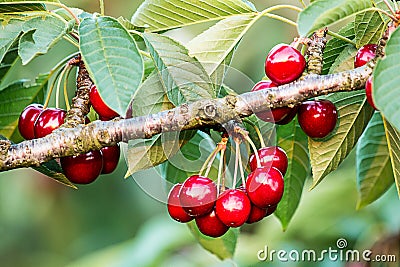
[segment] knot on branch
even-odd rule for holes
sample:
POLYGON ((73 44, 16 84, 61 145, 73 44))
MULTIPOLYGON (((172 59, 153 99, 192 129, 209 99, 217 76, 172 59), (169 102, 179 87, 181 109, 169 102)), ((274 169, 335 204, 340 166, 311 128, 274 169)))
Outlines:
POLYGON ((319 30, 315 32, 311 38, 309 39, 307 43, 308 47, 306 55, 307 57, 307 65, 306 69, 308 74, 315 74, 319 75, 322 73, 323 63, 323 52, 325 48, 327 42, 326 37, 328 30, 329 29, 325 28, 319 30))

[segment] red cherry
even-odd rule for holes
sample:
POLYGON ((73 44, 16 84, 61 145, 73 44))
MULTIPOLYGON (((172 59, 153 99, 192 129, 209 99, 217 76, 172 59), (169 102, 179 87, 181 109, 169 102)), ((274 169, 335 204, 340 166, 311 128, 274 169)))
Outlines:
POLYGON ((169 193, 167 204, 167 208, 170 216, 175 220, 183 223, 191 221, 194 217, 191 216, 186 213, 182 207, 180 203, 179 197, 179 193, 181 189, 182 184, 178 183, 173 186, 169 193))
POLYGON ((272 48, 267 57, 265 63, 265 72, 268 77, 274 82, 280 85, 289 83, 299 78, 305 69, 306 63, 304 56, 296 49, 289 45, 285 44, 278 44, 272 48))
POLYGON ((88 184, 94 181, 100 174, 102 169, 103 161, 102 157, 101 152, 96 150, 97 151, 91 151, 85 154, 80 154, 82 155, 64 157, 60 159, 61 166, 63 170, 66 177, 72 182, 78 184, 88 184))
MULTIPOLYGON (((288 116, 292 110, 291 108, 286 107, 283 107, 279 108, 273 108, 273 109, 261 112, 257 112, 256 115, 258 118, 266 122, 278 123, 284 119, 288 116)), ((262 90, 264 89, 277 87, 278 85, 270 81, 260 81, 252 88, 251 92, 262 90)))
POLYGON ((43 106, 39 104, 32 104, 25 107, 25 108, 20 115, 18 123, 18 128, 21 135, 24 139, 28 140, 33 139, 35 138, 34 129, 34 124, 39 115, 42 111, 43 110, 43 106))
POLYGON ((215 183, 209 178, 197 175, 193 175, 186 180, 183 184, 179 196, 181 204, 183 208, 189 215, 194 216, 200 216, 209 213, 213 209, 217 196, 217 189, 215 183))
POLYGON ((228 189, 221 194, 216 201, 215 210, 218 217, 225 225, 232 227, 238 227, 244 224, 247 220, 251 209, 251 205, 250 201, 245 192, 239 189, 228 189))
POLYGON ((297 114, 297 113, 299 106, 294 106, 296 107, 290 108, 291 110, 282 120, 275 122, 276 124, 281 125, 285 125, 291 122, 297 114))
POLYGON ((55 108, 47 108, 42 111, 39 115, 34 125, 34 133, 36 138, 40 138, 45 136, 49 134, 62 125, 66 116, 66 111, 61 109, 55 108))
POLYGON ((205 215, 197 217, 195 219, 196 224, 200 232, 204 234, 205 235, 212 237, 219 237, 223 235, 228 231, 229 227, 224 224, 216 215, 215 209, 211 211, 211 212, 205 215))
POLYGON ((251 210, 248 218, 246 222, 246 223, 251 224, 257 222, 261 220, 265 217, 267 213, 267 209, 262 209, 258 207, 253 204, 251 206, 251 210))
POLYGON ((375 105, 372 97, 372 76, 370 76, 367 81, 365 86, 366 94, 366 98, 369 104, 376 110, 378 110, 375 105))
POLYGON ((282 197, 284 189, 284 181, 282 175, 278 169, 274 168, 261 167, 256 169, 248 175, 246 183, 246 191, 248 196, 253 204, 260 208, 266 208, 271 205, 274 205, 278 204, 282 197))
MULTIPOLYGON (((270 147, 264 147, 258 150, 258 154, 260 158, 260 162, 262 167, 267 167, 269 168, 274 167, 278 169, 282 174, 284 176, 287 170, 288 164, 288 159, 286 153, 281 147, 277 146, 272 146, 270 147)), ((254 154, 254 153, 250 155, 249 162, 251 171, 253 171, 258 168, 257 167, 257 160, 254 154)))
POLYGON ((362 46, 357 52, 354 63, 355 68, 360 67, 364 65, 368 62, 375 57, 377 46, 378 45, 372 44, 369 44, 362 46))
POLYGON ((90 102, 93 107, 93 108, 100 116, 101 117, 109 119, 112 118, 119 116, 119 114, 117 113, 105 104, 105 103, 101 97, 95 85, 92 85, 89 95, 90 102))
POLYGON ((323 138, 330 134, 335 128, 338 116, 336 108, 334 104, 328 100, 317 100, 313 101, 307 101, 302 103, 299 108, 298 113, 298 122, 302 129, 309 137, 314 138, 323 138))
POLYGON ((268 216, 275 212, 276 208, 277 210, 277 205, 272 205, 268 207, 267 206, 267 211, 265 215, 266 218, 268 216))
POLYGON ((119 144, 118 144, 114 146, 110 146, 102 148, 101 151, 103 158, 103 165, 102 174, 108 174, 113 172, 116 168, 118 164, 120 156, 120 149, 119 144))

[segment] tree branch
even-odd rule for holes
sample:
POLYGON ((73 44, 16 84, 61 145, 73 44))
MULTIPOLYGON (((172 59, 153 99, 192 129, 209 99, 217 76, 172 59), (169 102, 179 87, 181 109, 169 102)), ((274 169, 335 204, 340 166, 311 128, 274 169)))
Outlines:
POLYGON ((311 74, 293 83, 279 86, 277 90, 264 90, 246 93, 236 96, 229 95, 219 99, 206 99, 184 104, 178 107, 155 114, 127 119, 115 119, 111 121, 96 121, 87 125, 79 124, 74 128, 61 127, 48 136, 39 139, 29 140, 16 144, 2 146, 0 150, 0 171, 39 165, 54 158, 75 155, 117 144, 118 142, 141 138, 148 138, 163 132, 178 131, 213 126, 226 123, 239 117, 247 117, 254 113, 277 107, 293 106, 309 98, 336 92, 357 90, 363 89, 366 81, 371 74, 375 63, 371 61, 365 66, 349 71, 322 76, 311 74))

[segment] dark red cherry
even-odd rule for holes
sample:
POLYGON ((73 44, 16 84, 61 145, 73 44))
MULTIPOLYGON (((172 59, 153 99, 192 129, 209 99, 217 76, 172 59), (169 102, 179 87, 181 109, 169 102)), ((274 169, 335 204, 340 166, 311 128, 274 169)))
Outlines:
POLYGON ((267 56, 265 63, 265 72, 269 79, 279 85, 290 83, 300 77, 304 70, 306 65, 305 57, 296 49, 289 45, 285 44, 279 44, 273 47, 267 56))
POLYGON ((195 218, 195 221, 199 231, 205 235, 212 237, 219 237, 223 235, 228 231, 229 227, 224 224, 217 216, 215 210, 213 210, 209 213, 195 218))
POLYGON ((45 136, 49 134, 62 125, 66 116, 66 111, 61 109, 55 108, 47 108, 42 111, 39 115, 34 125, 34 133, 36 138, 40 138, 45 136))
POLYGON ((108 120, 116 117, 120 115, 119 114, 106 105, 106 104, 101 97, 95 85, 92 85, 89 95, 90 102, 93 107, 93 109, 101 116, 99 117, 108 118, 105 120, 108 120))
POLYGON ((218 217, 225 225, 232 227, 238 227, 244 224, 247 220, 250 213, 251 208, 251 204, 249 198, 243 190, 237 189, 228 189, 221 194, 216 201, 215 210, 218 217))
POLYGON ((96 150, 97 151, 91 151, 87 153, 75 156, 64 157, 60 159, 61 166, 63 170, 66 177, 72 182, 78 184, 88 184, 92 182, 100 175, 102 168, 103 161, 102 157, 101 152, 96 150))
POLYGON ((299 108, 298 113, 298 122, 302 129, 309 137, 314 138, 323 138, 329 135, 335 128, 338 116, 336 108, 334 104, 328 100, 317 100, 313 101, 307 101, 302 103, 299 108))
POLYGON ((276 124, 281 125, 285 125, 291 122, 297 114, 297 113, 299 106, 294 106, 296 107, 290 108, 291 110, 282 120, 275 122, 276 124))
MULTIPOLYGON (((258 118, 266 122, 278 123, 285 119, 291 112, 293 108, 284 107, 280 107, 282 108, 273 108, 273 109, 260 112, 257 112, 256 115, 258 118)), ((270 81, 260 81, 252 88, 251 92, 262 90, 264 89, 277 87, 278 85, 270 81)))
POLYGON ((284 182, 283 177, 281 173, 278 169, 274 168, 261 167, 256 169, 248 175, 246 183, 246 191, 249 198, 251 202, 255 205, 260 208, 265 209, 269 206, 278 204, 282 197, 284 189, 284 182))
POLYGON ((369 104, 376 110, 377 110, 377 109, 374 103, 372 96, 372 76, 370 76, 367 81, 365 86, 366 94, 366 98, 369 104))
POLYGON ((113 172, 116 168, 118 164, 120 156, 120 149, 119 144, 116 145, 102 148, 101 151, 103 158, 103 165, 102 174, 108 174, 113 172))
POLYGON ((246 222, 246 223, 251 224, 257 222, 261 220, 265 217, 267 213, 267 209, 262 209, 258 207, 253 204, 251 206, 251 210, 248 218, 246 222))
POLYGON ((194 217, 191 216, 185 212, 180 203, 179 197, 179 193, 181 189, 182 184, 178 183, 180 184, 175 184, 170 191, 168 196, 167 207, 170 216, 175 220, 183 223, 191 221, 194 217))
POLYGON ((267 211, 265 215, 265 217, 266 217, 274 213, 277 208, 277 203, 276 205, 272 205, 268 207, 267 206, 267 211))
MULTIPOLYGON (((277 146, 272 146, 270 147, 264 147, 259 149, 258 152, 260 159, 261 166, 270 168, 273 167, 277 168, 282 174, 284 176, 287 170, 288 164, 288 159, 286 153, 281 147, 277 146)), ((254 153, 250 155, 249 162, 251 171, 254 171, 257 167, 257 160, 254 154, 254 153)))
POLYGON ((20 115, 18 123, 18 128, 21 135, 24 139, 28 140, 33 139, 35 138, 34 129, 34 124, 39 115, 42 111, 43 110, 43 106, 39 104, 31 104, 26 107, 25 108, 20 115))
POLYGON ((369 44, 362 46, 357 52, 357 53, 355 57, 354 65, 356 68, 364 65, 368 62, 375 57, 375 56, 377 45, 373 44, 369 44))
POLYGON ((215 183, 209 178, 197 175, 193 175, 186 180, 183 184, 179 196, 181 204, 183 208, 189 215, 194 216, 200 216, 209 213, 213 209, 217 196, 217 188, 215 183))

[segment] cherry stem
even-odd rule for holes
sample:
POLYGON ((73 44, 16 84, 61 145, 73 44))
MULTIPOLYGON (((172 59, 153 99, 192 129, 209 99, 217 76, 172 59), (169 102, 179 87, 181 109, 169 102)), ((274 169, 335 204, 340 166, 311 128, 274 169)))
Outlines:
POLYGON ((58 80, 56 90, 56 108, 59 108, 59 99, 61 83, 62 80, 65 75, 66 72, 69 67, 68 63, 63 69, 60 74, 58 78, 58 80))
POLYGON ((261 132, 257 125, 251 121, 247 119, 246 118, 245 122, 251 125, 254 129, 255 130, 258 137, 260 141, 261 147, 265 147, 266 146, 261 132))
MULTIPOLYGON (((217 182, 217 197, 220 193, 220 190, 221 178, 224 172, 224 167, 225 155, 226 147, 223 147, 220 152, 220 158, 218 171, 217 182)), ((224 180, 226 179, 223 179, 223 183, 224 185, 224 180)))
MULTIPOLYGON (((46 109, 48 107, 52 93, 54 89, 55 83, 59 77, 62 72, 63 71, 58 70, 58 71, 55 77, 50 86, 49 90, 48 90, 44 105, 43 105, 44 107, 42 108, 46 109)), ((50 71, 49 77, 50 76, 52 76, 54 72, 50 71)))
POLYGON ((299 0, 300 4, 304 7, 302 8, 306 8, 306 5, 303 0, 299 0))
POLYGON ((341 35, 334 32, 328 30, 327 34, 338 39, 346 42, 353 45, 354 46, 356 46, 356 43, 353 41, 341 35))
POLYGON ((239 157, 240 151, 239 142, 236 138, 235 141, 235 159, 234 174, 232 186, 232 188, 236 188, 237 178, 238 169, 239 161, 239 157))
POLYGON ((256 158, 257 164, 257 168, 261 167, 261 164, 260 157, 259 157, 257 149, 254 143, 250 138, 248 135, 243 135, 247 142, 249 143, 253 150, 256 158))
MULTIPOLYGON (((219 150, 219 146, 217 146, 213 151, 207 158, 203 164, 203 165, 200 170, 199 173, 199 175, 203 175, 202 174, 207 167, 208 169, 208 166, 209 162, 214 160, 219 150)), ((205 175, 206 177, 206 174, 205 175)))
POLYGON ((238 152, 238 155, 237 155, 239 159, 239 168, 241 176, 242 181, 242 185, 245 186, 246 180, 245 182, 244 172, 242 159, 240 149, 238 152))
POLYGON ((99 0, 100 10, 101 17, 102 15, 103 17, 105 13, 104 10, 104 0, 99 0))
POLYGON ((383 0, 383 1, 388 8, 391 13, 395 16, 396 16, 396 13, 390 4, 387 0, 383 0))
POLYGON ((69 75, 72 69, 73 68, 69 65, 68 64, 67 70, 65 74, 64 83, 63 90, 64 88, 64 96, 66 108, 68 110, 70 109, 70 105, 69 100, 67 87, 69 75))

